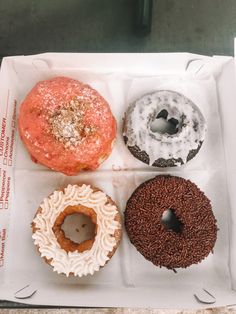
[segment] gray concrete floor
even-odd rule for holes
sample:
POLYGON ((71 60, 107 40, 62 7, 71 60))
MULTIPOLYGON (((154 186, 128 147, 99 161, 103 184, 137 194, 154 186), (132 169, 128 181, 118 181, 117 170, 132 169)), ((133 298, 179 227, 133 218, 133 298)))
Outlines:
POLYGON ((44 309, 44 310, 35 309, 13 310, 14 309, 8 310, 2 310, 0 313, 3 314, 14 314, 18 313, 23 314, 236 314, 236 311, 231 309, 221 308, 216 309, 198 310, 169 310, 147 309, 117 309, 112 309, 54 309, 48 310, 44 309))
POLYGON ((145 37, 140 37, 135 34, 134 27, 134 14, 137 0, 5 0, 0 0, 0 56, 22 54, 29 54, 50 51, 65 52, 163 52, 186 51, 212 55, 217 54, 233 55, 233 39, 236 34, 236 0, 154 0, 152 31, 150 35, 145 37))

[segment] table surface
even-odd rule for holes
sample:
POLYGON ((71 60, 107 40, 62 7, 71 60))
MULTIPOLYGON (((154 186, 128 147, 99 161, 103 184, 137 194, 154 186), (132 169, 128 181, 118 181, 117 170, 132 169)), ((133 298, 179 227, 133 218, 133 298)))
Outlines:
POLYGON ((9 309, 1 310, 0 314, 18 314, 16 313, 25 314, 99 314, 154 314, 236 314, 236 310, 231 309, 223 308, 200 310, 194 311, 196 310, 171 310, 145 309, 130 309, 114 308, 112 309, 24 309, 18 310, 9 309))
POLYGON ((113 308, 105 309, 14 309, 6 309, 0 311, 1 314, 18 314, 16 313, 25 314, 99 314, 155 314, 236 314, 236 310, 232 309, 222 308, 209 309, 203 310, 173 310, 149 309, 145 308, 141 309, 135 309, 113 308))
MULTIPOLYGON (((137 0, 49 0, 26 0, 22 1, 8 0, 0 0, 0 58, 9 55, 34 54, 47 51, 56 52, 184 52, 190 52, 209 55, 233 55, 233 40, 236 35, 236 0, 153 0, 152 29, 150 34, 146 36, 137 35, 135 27, 134 16, 137 0)), ((7 302, 0 302, 0 307, 26 307, 17 303, 7 302)))
POLYGON ((236 34, 236 0, 153 0, 153 13, 152 30, 150 35, 142 37, 136 35, 134 24, 134 16, 137 0, 49 0, 26 0, 22 1, 8 0, 0 0, 0 56, 22 54, 33 54, 46 51, 59 52, 167 52, 184 51, 203 54, 233 55, 233 40, 236 34))

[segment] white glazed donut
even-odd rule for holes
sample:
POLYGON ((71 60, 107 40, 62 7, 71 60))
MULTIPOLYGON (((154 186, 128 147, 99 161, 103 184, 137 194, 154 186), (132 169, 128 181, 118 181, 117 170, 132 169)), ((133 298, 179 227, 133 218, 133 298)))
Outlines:
POLYGON ((206 124, 204 117, 200 110, 192 101, 181 94, 173 91, 160 90, 149 94, 144 95, 129 106, 125 114, 123 132, 124 139, 127 146, 131 153, 138 159, 151 166, 162 167, 178 166, 184 164, 195 156, 198 152, 205 138, 206 124))
POLYGON ((64 274, 67 276, 72 275, 80 277, 89 274, 93 274, 108 262, 114 253, 119 243, 121 235, 121 220, 118 208, 114 202, 102 191, 88 185, 69 185, 63 190, 58 190, 43 200, 33 220, 32 226, 34 243, 43 258, 53 267, 53 271, 64 274), (79 244, 72 241, 65 237, 65 234, 61 227, 66 216, 74 213, 81 213, 90 217, 92 221, 96 226, 95 236, 92 240, 88 240, 79 244))

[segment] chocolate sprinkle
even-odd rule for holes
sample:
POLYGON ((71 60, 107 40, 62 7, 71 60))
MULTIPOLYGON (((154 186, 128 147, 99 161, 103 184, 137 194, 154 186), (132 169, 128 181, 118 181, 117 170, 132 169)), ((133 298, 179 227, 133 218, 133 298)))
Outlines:
POLYGON ((196 264, 203 260, 213 249, 217 236, 217 229, 216 220, 212 211, 210 200, 205 195, 196 185, 189 180, 174 176, 170 176, 160 175, 141 184, 133 193, 127 203, 125 214, 125 226, 131 242, 143 256, 157 266, 163 266, 173 270, 180 267, 185 268, 193 264, 196 264), (170 229, 167 230, 161 221, 163 212, 169 208, 173 209, 177 218, 181 221, 183 226, 180 234, 170 229))

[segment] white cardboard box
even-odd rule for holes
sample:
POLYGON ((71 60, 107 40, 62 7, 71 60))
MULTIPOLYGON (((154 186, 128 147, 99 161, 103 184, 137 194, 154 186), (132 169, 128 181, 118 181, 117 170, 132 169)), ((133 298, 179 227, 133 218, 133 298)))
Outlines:
POLYGON ((207 289, 217 299, 213 306, 236 304, 236 272, 234 268, 236 257, 236 192, 236 139, 235 132, 236 110, 235 101, 236 97, 234 59, 229 57, 208 57, 184 53, 166 54, 74 54, 47 53, 33 56, 4 57, 1 68, 0 75, 0 184, 0 299, 16 301, 14 293, 28 284, 30 286, 21 293, 38 290, 32 297, 21 301, 31 304, 83 306, 124 307, 189 308, 209 307, 209 304, 198 303, 194 297, 194 293, 206 301, 210 298, 202 289, 207 289), (141 256, 130 243, 125 231, 120 247, 108 265, 93 276, 82 278, 69 278, 53 273, 49 265, 43 262, 35 249, 32 241, 30 224, 37 208, 43 197, 57 188, 72 182, 89 182, 101 188, 113 197, 123 211, 127 200, 136 186, 145 180, 163 171, 191 179, 209 196, 220 228, 214 254, 210 254, 203 262, 185 269, 178 270, 177 274, 169 270, 157 268, 141 256), (69 177, 47 170, 42 166, 33 164, 18 137, 17 130, 17 114, 20 102, 37 81, 58 75, 74 77, 88 83, 98 90, 109 102, 118 123, 118 136, 112 155, 96 172, 86 172, 74 177, 69 177), (183 93, 194 100, 204 113, 208 123, 208 134, 202 148, 197 156, 185 166, 175 169, 160 170, 148 167, 137 161, 130 155, 123 143, 121 131, 123 113, 129 102, 142 92, 160 88, 172 88, 183 93))

